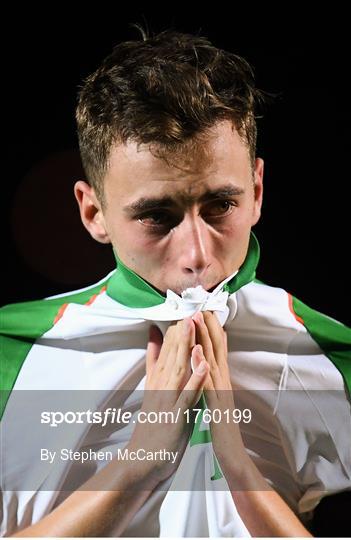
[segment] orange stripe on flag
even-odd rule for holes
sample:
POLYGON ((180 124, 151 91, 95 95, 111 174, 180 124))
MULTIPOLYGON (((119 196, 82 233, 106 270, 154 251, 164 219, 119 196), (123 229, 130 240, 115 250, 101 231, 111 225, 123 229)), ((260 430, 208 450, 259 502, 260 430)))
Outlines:
MULTIPOLYGON (((65 303, 60 307, 56 316, 54 320, 54 324, 56 324, 62 317, 65 311, 69 304, 70 303, 65 303)), ((106 286, 103 286, 101 290, 100 290, 98 294, 94 294, 86 303, 85 305, 91 305, 99 295, 103 293, 107 288, 106 286)))
POLYGON ((106 286, 103 286, 101 290, 100 290, 98 294, 94 294, 86 303, 85 305, 90 305, 95 301, 97 297, 103 293, 107 288, 106 286))
POLYGON ((96 294, 94 295, 84 304, 88 306, 92 304, 97 297, 98 295, 96 294))
POLYGON ((54 320, 54 325, 61 319, 65 311, 69 304, 67 302, 60 307, 56 316, 54 320))
POLYGON ((303 319, 296 314, 294 310, 293 303, 293 298, 291 294, 289 293, 288 292, 289 308, 295 319, 299 322, 304 325, 304 323, 303 319))

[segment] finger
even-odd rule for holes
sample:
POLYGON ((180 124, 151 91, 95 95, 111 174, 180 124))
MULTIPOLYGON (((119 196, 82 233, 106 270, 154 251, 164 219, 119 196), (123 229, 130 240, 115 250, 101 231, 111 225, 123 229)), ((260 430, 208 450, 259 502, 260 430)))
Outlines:
POLYGON ((207 375, 208 375, 210 367, 203 354, 201 346, 197 345, 193 348, 192 357, 194 367, 194 371, 191 376, 180 395, 177 401, 176 406, 180 407, 182 411, 194 406, 198 401, 201 395, 207 375))
POLYGON ((223 330, 218 320, 215 315, 208 311, 201 314, 199 312, 195 318, 197 325, 198 335, 204 337, 200 338, 204 348, 205 357, 210 364, 210 375, 206 382, 205 387, 206 390, 216 389, 216 391, 227 387, 226 377, 228 369, 227 364, 227 356, 223 344, 223 330), (209 354, 205 350, 206 343, 208 344, 209 354))
POLYGON ((191 318, 188 317, 183 320, 179 326, 178 332, 179 341, 175 364, 171 366, 170 376, 168 386, 169 389, 173 389, 175 390, 182 389, 191 375, 191 366, 190 361, 191 355, 191 351, 194 345, 195 339, 195 325, 191 318))
POLYGON ((212 345, 215 360, 220 369, 227 365, 227 354, 226 350, 224 346, 224 335, 225 333, 218 319, 215 314, 209 311, 203 313, 205 323, 207 327, 212 345))
POLYGON ((192 318, 196 325, 196 342, 202 346, 205 357, 207 361, 210 365, 211 369, 212 370, 216 363, 214 357, 214 353, 208 330, 204 320, 203 313, 198 311, 192 318))
POLYGON ((162 370, 162 377, 164 384, 163 388, 166 389, 175 367, 178 350, 180 343, 182 340, 182 332, 183 320, 177 321, 168 328, 165 336, 164 345, 161 351, 160 358, 161 362, 160 365, 160 373, 162 370))
POLYGON ((227 333, 224 329, 223 327, 223 332, 224 348, 227 355, 228 353, 228 337, 227 333))
POLYGON ((170 325, 167 330, 163 339, 163 342, 158 359, 156 368, 158 373, 158 377, 162 376, 166 380, 168 380, 168 376, 165 376, 168 367, 169 361, 169 355, 173 353, 173 363, 175 360, 175 354, 174 349, 177 350, 177 327, 174 325, 170 325))
MULTIPOLYGON (((201 345, 198 344, 193 348, 192 353, 192 363, 194 367, 194 371, 196 369, 196 365, 197 367, 201 362, 204 356, 203 350, 201 345)), ((205 381, 204 385, 203 390, 208 389, 214 390, 215 389, 211 373, 211 371, 210 370, 205 381)))

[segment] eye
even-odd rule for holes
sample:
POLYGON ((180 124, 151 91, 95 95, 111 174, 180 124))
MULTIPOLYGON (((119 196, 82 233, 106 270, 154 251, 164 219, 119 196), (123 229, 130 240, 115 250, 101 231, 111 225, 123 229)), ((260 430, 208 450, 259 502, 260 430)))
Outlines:
POLYGON ((233 209, 236 205, 237 204, 233 201, 229 200, 217 200, 210 204, 206 209, 206 215, 210 216, 211 217, 224 217, 232 213, 233 209))
POLYGON ((144 215, 138 218, 138 221, 143 224, 150 227, 161 227, 170 226, 172 221, 172 217, 167 212, 161 211, 155 211, 144 215))

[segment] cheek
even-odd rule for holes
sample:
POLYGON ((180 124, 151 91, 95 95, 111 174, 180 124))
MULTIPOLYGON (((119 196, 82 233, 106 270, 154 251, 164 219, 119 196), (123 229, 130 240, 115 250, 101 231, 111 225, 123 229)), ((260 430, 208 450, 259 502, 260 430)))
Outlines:
POLYGON ((126 258, 138 268, 138 272, 147 272, 154 269, 156 265, 158 268, 167 258, 167 252, 166 247, 159 237, 148 234, 139 227, 137 226, 132 226, 122 240, 123 248, 126 258))
POLYGON ((251 228, 251 215, 247 212, 238 212, 233 219, 222 225, 220 229, 217 229, 217 233, 216 238, 213 244, 215 248, 214 252, 218 259, 226 259, 230 260, 240 258, 243 252, 246 252, 251 228), (228 245, 231 248, 228 250, 228 245))
POLYGON ((135 221, 130 221, 123 218, 123 216, 119 217, 109 215, 106 216, 106 223, 114 249, 123 262, 133 270, 140 274, 147 274, 156 270, 154 269, 164 263, 166 255, 166 251, 159 238, 147 233, 142 225, 135 221))
POLYGON ((233 219, 228 220, 219 227, 217 227, 217 232, 220 234, 224 241, 232 239, 239 239, 246 236, 248 231, 251 227, 251 213, 242 211, 243 212, 238 212, 231 218, 233 219))
POLYGON ((238 210, 240 211, 236 214, 235 219, 232 225, 233 234, 237 236, 246 236, 252 225, 252 220, 254 207, 253 202, 250 201, 242 208, 238 210))
POLYGON ((112 236, 115 244, 124 250, 142 250, 147 241, 145 236, 136 222, 120 219, 122 220, 115 220, 112 224, 112 236))

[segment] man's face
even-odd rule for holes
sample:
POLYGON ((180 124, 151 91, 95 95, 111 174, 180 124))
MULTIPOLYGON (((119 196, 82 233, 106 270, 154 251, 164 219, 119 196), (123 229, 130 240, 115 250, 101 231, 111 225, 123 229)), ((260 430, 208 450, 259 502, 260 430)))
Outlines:
POLYGON ((168 288, 179 294, 186 288, 200 286, 209 291, 241 266, 247 253, 251 227, 259 220, 262 196, 263 161, 257 158, 254 172, 249 157, 247 147, 229 121, 224 121, 217 124, 206 144, 207 158, 202 150, 189 157, 185 163, 176 166, 156 157, 144 145, 137 149, 137 144, 132 142, 114 147, 111 153, 110 165, 104 181, 105 209, 100 208, 95 219, 103 229, 106 235, 102 241, 110 241, 122 262, 140 276, 164 294, 168 288))

